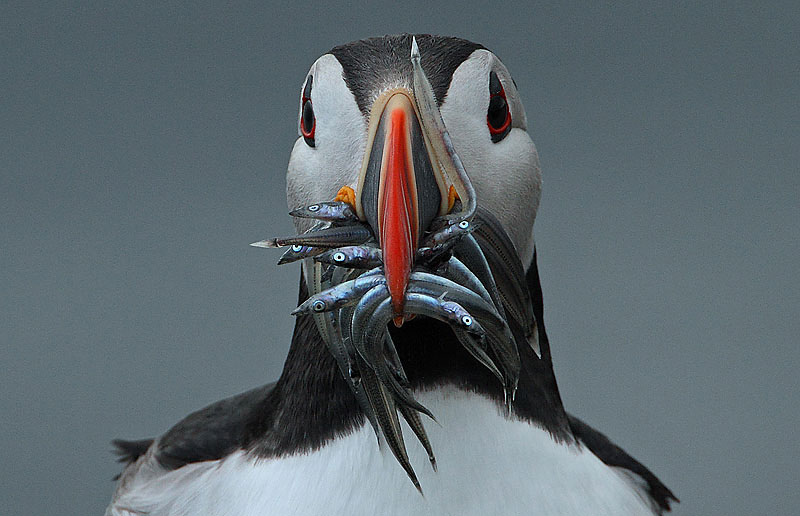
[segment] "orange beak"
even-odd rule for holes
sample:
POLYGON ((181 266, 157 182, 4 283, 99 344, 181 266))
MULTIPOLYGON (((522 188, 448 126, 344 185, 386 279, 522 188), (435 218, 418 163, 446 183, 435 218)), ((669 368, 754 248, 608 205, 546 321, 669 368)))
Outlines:
POLYGON ((440 181, 435 172, 422 129, 412 101, 404 90, 397 90, 376 101, 380 113, 373 112, 374 121, 371 125, 371 145, 366 156, 360 180, 357 207, 374 230, 383 252, 384 272, 392 302, 395 325, 400 326, 406 319, 404 304, 406 290, 421 235, 437 215, 445 213, 448 207, 448 188, 444 181, 440 181))
POLYGON ((413 263, 414 254, 418 245, 419 226, 417 212, 417 196, 410 142, 408 113, 392 99, 387 106, 389 117, 389 124, 384 147, 384 177, 378 203, 380 242, 383 251, 385 272, 388 287, 392 300, 395 325, 400 326, 404 319, 403 313, 405 292, 413 263))

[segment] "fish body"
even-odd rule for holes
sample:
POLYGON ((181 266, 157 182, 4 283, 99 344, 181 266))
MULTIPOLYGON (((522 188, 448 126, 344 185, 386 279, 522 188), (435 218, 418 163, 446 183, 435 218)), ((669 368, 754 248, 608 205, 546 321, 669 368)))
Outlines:
POLYGON ((345 246, 326 251, 316 256, 315 261, 347 268, 364 269, 372 269, 382 264, 382 252, 380 248, 368 246, 345 246))
POLYGON ((316 203, 302 208, 298 208, 290 212, 291 216, 299 218, 309 218, 341 224, 356 222, 359 220, 355 211, 351 205, 345 202, 339 201, 329 201, 316 203))
POLYGON ((358 224, 357 225, 337 226, 310 232, 295 236, 274 238, 256 242, 250 245, 257 247, 270 248, 276 248, 294 245, 301 245, 313 247, 328 248, 332 248, 353 245, 363 244, 373 237, 370 229, 366 225, 358 224))
POLYGON ((313 257, 326 251, 326 248, 314 247, 298 244, 294 244, 286 251, 281 256, 276 264, 281 265, 291 263, 307 258, 313 257))
POLYGON ((462 306, 455 302, 433 297, 427 295, 410 292, 406 294, 405 303, 406 313, 427 316, 441 321, 467 332, 485 336, 485 332, 478 321, 469 314, 462 306))
POLYGON ((462 220, 456 223, 446 225, 434 231, 425 237, 423 243, 423 247, 429 247, 433 248, 454 240, 456 242, 468 234, 472 233, 476 228, 476 223, 466 220, 462 220))
POLYGON ((295 309, 292 314, 297 315, 315 312, 318 313, 326 312, 359 302, 364 294, 374 287, 381 285, 385 285, 386 281, 382 275, 373 274, 375 275, 362 275, 352 280, 346 281, 310 297, 295 309))

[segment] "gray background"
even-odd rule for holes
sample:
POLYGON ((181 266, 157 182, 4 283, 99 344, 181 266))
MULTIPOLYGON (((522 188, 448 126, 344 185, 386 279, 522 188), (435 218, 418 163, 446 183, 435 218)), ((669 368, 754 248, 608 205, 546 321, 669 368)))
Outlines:
POLYGON ((366 36, 409 31, 459 35, 485 44, 503 58, 521 89, 546 180, 536 227, 548 327, 564 402, 650 467, 684 500, 676 514, 796 514, 798 503, 798 310, 799 194, 798 7, 680 2, 553 6, 522 3, 408 2, 283 7, 259 2, 229 6, 197 1, 193 6, 108 2, 68 5, 3 2, 0 17, 0 236, 0 368, 0 514, 102 514, 119 468, 110 455, 109 439, 155 436, 195 408, 277 378, 288 347, 298 268, 274 266, 278 254, 247 247, 254 240, 291 230, 284 197, 284 171, 296 133, 297 93, 310 63, 334 45, 366 36))

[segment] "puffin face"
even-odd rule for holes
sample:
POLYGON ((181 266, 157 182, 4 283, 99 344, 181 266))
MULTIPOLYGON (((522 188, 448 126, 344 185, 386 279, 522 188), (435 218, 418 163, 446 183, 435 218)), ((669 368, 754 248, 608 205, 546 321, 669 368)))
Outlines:
MULTIPOLYGON (((541 192, 541 176, 535 147, 528 134, 525 111, 508 70, 494 54, 478 45, 461 39, 422 35, 402 35, 364 40, 337 47, 317 60, 311 67, 302 84, 299 97, 298 137, 290 157, 287 178, 287 201, 290 209, 336 198, 353 203, 361 219, 369 223, 384 250, 385 259, 413 251, 435 218, 463 205, 472 194, 479 205, 495 215, 511 238, 524 265, 530 262, 533 252, 533 225, 541 192), (417 68, 411 56, 414 40, 418 45, 417 68), (459 178, 459 170, 466 173, 467 179, 459 178)), ((309 220, 296 219, 298 232, 309 229, 309 220)))
MULTIPOLYGON (((290 209, 308 205, 323 200, 332 200, 342 186, 355 184, 365 149, 367 134, 367 119, 360 111, 353 95, 344 81, 342 66, 332 54, 325 54, 312 65, 301 86, 298 122, 298 136, 290 156, 287 175, 287 201, 290 209), (304 110, 306 121, 310 123, 309 129, 303 134, 304 110)), ((299 231, 305 231, 311 224, 308 220, 295 219, 299 231)))

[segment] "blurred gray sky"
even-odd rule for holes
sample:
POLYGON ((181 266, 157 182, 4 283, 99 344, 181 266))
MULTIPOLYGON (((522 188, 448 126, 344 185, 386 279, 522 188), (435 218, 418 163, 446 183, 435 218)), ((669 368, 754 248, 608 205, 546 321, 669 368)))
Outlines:
POLYGON ((799 16, 796 2, 761 6, 754 2, 609 2, 560 6, 469 1, 287 5, 264 3, 121 3, 3 2, 0 12, 0 291, 0 438, 0 514, 102 514, 119 468, 109 453, 109 439, 155 436, 195 408, 277 378, 288 347, 299 267, 276 268, 278 254, 249 248, 248 242, 291 230, 285 203, 285 168, 296 133, 297 93, 310 63, 334 45, 367 36, 408 31, 457 35, 482 43, 499 55, 514 75, 526 105, 531 133, 540 151, 545 183, 536 231, 548 326, 564 403, 655 471, 683 501, 675 514, 790 514, 800 505, 798 423, 800 200, 799 16))

